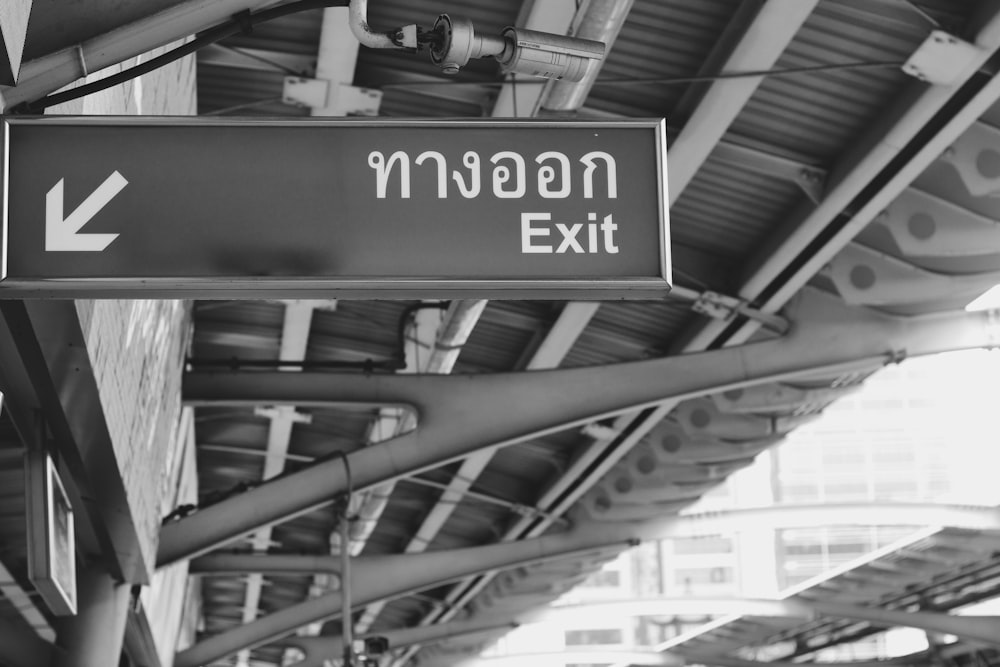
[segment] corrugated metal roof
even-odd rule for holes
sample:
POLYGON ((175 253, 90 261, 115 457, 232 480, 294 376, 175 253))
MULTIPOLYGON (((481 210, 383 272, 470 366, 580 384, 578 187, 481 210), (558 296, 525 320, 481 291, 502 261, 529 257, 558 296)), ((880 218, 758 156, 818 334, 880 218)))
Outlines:
MULTIPOLYGON (((841 153, 844 146, 870 128, 875 118, 889 106, 904 85, 913 82, 897 65, 884 68, 866 68, 766 77, 725 136, 735 141, 745 138, 763 142, 776 148, 814 157, 828 164, 841 153)), ((775 65, 776 70, 847 63, 895 62, 901 65, 930 33, 932 26, 902 3, 866 3, 823 0, 775 65)))
POLYGON ((784 218, 797 205, 807 200, 804 192, 790 181, 784 180, 710 157, 671 209, 671 241, 682 246, 702 250, 714 256, 737 260, 758 247, 773 229, 774 220, 784 218))
MULTIPOLYGON (((735 5, 727 0, 711 0, 694 3, 668 3, 649 0, 636 0, 615 45, 609 52, 602 67, 599 80, 666 79, 689 77, 698 73, 705 58, 715 45, 719 35, 729 21, 735 5)), ((625 116, 672 117, 672 112, 689 86, 652 83, 617 85, 597 83, 585 103, 585 109, 625 116)))
MULTIPOLYGON (((600 74, 601 80, 631 80, 622 85, 597 82, 580 114, 632 117, 667 116, 675 136, 707 86, 673 80, 715 73, 758 3, 712 0, 696 2, 637 0, 600 74)), ((670 212, 678 282, 697 291, 710 288, 733 295, 748 264, 786 233, 795 212, 813 205, 795 182, 715 154, 708 158, 670 212)), ((838 164, 885 115, 904 90, 920 86, 894 67, 766 77, 724 137, 733 146, 822 168, 838 164)), ((524 516, 582 453, 601 444, 586 472, 566 482, 573 488, 596 482, 601 463, 615 464, 622 433, 603 441, 574 428, 498 450, 429 545, 437 549, 494 542, 524 516)), ((957 33, 980 5, 970 1, 822 0, 776 65, 777 69, 848 62, 901 61, 908 57, 937 23, 957 33)), ((454 78, 443 76, 423 54, 361 49, 354 84, 383 89, 382 116, 488 116, 502 80, 492 59, 474 62, 454 78)), ((602 304, 570 348, 562 366, 584 366, 665 356, 675 350, 705 318, 691 312, 689 302, 674 300, 602 304)), ((341 301, 335 309, 314 312, 305 361, 333 372, 389 372, 366 365, 400 358, 400 331, 415 301, 341 301)), ((249 409, 198 408, 196 418, 201 502, 261 481, 270 420, 249 409)), ((278 358, 285 307, 281 302, 200 302, 195 309, 191 361, 217 360, 221 369, 278 358)), ((523 369, 560 317, 563 301, 493 301, 488 305, 459 356, 456 372, 502 372, 523 369)), ((234 108, 237 115, 306 115, 308 110, 278 103, 284 72, 204 63, 198 75, 202 113, 234 108)), ((285 470, 296 471, 317 458, 360 449, 378 415, 377 406, 299 408, 312 422, 294 425, 285 470)), ((460 467, 454 462, 398 483, 365 549, 366 554, 401 553, 460 467)), ((429 8, 397 0, 379 0, 371 5, 368 19, 376 29, 413 23, 429 26, 439 13, 469 16, 481 31, 495 32, 515 22, 526 5, 519 0, 496 2, 443 2, 429 8)), ((314 58, 318 48, 321 11, 311 11, 271 23, 226 41, 225 45, 314 58)), ((246 591, 244 578, 204 576, 202 585, 205 632, 215 633, 241 624, 246 591)), ((335 517, 326 507, 274 526, 275 549, 328 554, 335 517)), ((434 622, 428 614, 459 594, 446 585, 389 602, 372 626, 379 631, 434 622)), ((529 590, 547 577, 559 585, 578 582, 604 560, 596 557, 551 575, 527 567, 489 584, 473 606, 480 613, 509 592, 529 590)), ((937 163, 916 181, 918 186, 995 219, 1000 214, 991 198, 971 197, 950 167, 937 163)), ((307 597, 311 577, 269 577, 263 591, 261 612, 276 611, 307 597)), ((978 272, 994 267, 1000 251, 976 264, 938 257, 912 260, 926 266, 978 272)), ((481 638, 422 653, 444 665, 481 647, 481 638)), ((892 251, 885 236, 874 226, 859 241, 892 251)), ((262 647, 253 651, 254 660, 278 665, 281 650, 262 647)), ((712 400, 705 398, 678 407, 708 412, 712 400)), ((752 414, 758 424, 775 424, 772 413, 752 414)), ((819 276, 813 283, 835 291, 830 276, 819 276)), ((246 550, 252 545, 244 538, 225 547, 246 550)), ((809 404, 791 412, 807 414, 823 406, 809 404)), ((521 78, 519 93, 538 85, 521 78)), ((541 603, 545 595, 530 595, 524 604, 541 603)), ((819 377, 814 384, 826 387, 836 379, 819 377)), ((913 312, 932 310, 935 304, 920 303, 913 312)), ((231 656, 212 664, 233 665, 231 656)))

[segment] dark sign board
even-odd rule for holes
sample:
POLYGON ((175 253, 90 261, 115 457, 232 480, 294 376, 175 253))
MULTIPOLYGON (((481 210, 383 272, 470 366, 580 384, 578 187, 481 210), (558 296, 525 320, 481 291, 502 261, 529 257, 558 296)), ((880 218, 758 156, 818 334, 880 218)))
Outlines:
POLYGON ((4 120, 4 227, 0 296, 243 298, 319 296, 355 298, 481 295, 496 298, 656 298, 670 290, 670 270, 664 121, 564 122, 529 120, 256 120, 42 117, 4 120))

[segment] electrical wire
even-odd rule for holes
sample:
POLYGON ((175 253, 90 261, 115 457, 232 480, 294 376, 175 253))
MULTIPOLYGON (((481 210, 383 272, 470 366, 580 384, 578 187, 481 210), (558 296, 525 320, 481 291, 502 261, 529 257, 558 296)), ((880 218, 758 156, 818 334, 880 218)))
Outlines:
POLYGON ((259 11, 255 13, 241 12, 228 21, 208 29, 186 43, 150 60, 113 75, 101 79, 60 93, 51 94, 34 101, 24 103, 11 110, 15 113, 32 113, 88 95, 98 92, 148 73, 195 52, 204 47, 238 34, 249 34, 255 25, 300 12, 330 7, 348 6, 348 0, 298 0, 298 1, 259 11))
POLYGON ((271 104, 283 103, 283 96, 278 96, 226 107, 216 109, 206 112, 201 113, 202 116, 221 116, 229 114, 233 112, 264 106, 271 104))
MULTIPOLYGON (((682 77, 667 77, 596 79, 593 86, 640 85, 680 85, 733 79, 786 76, 833 71, 856 70, 902 67, 906 61, 858 61, 852 62, 777 69, 725 72, 713 75, 682 77)), ((384 84, 382 89, 439 86, 505 86, 509 81, 452 81, 443 80, 435 82, 407 82, 384 84)), ((548 80, 539 79, 529 81, 519 80, 516 85, 546 85, 548 80)))
POLYGON ((940 28, 941 26, 939 22, 925 10, 914 2, 913 0, 900 0, 903 4, 909 7, 936 28, 940 28))
POLYGON ((246 59, 255 61, 269 66, 290 76, 303 76, 306 72, 300 71, 271 59, 238 47, 224 45, 220 45, 216 47, 241 56, 246 59))

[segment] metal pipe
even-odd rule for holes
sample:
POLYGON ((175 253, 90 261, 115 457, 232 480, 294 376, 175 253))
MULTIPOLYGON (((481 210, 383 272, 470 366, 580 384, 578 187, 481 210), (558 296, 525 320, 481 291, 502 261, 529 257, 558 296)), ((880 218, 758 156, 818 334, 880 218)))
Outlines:
MULTIPOLYGON (((488 375, 448 376, 418 375, 346 375, 327 373, 194 373, 185 377, 185 398, 190 404, 239 405, 292 402, 309 406, 346 402, 413 404, 422 412, 420 429, 349 454, 357 490, 435 467, 480 450, 502 446, 640 407, 819 372, 834 373, 863 364, 870 367, 898 359, 902 353, 914 356, 950 350, 985 347, 995 343, 988 313, 966 313, 906 319, 848 307, 834 297, 814 291, 798 299, 790 311, 796 324, 788 336, 735 348, 609 366, 488 375)), ((160 566, 196 555, 267 524, 281 521, 328 504, 331 494, 344 489, 346 478, 342 460, 332 459, 252 489, 162 528, 158 562, 160 566)))
MULTIPOLYGON (((365 605, 380 600, 394 598, 473 574, 484 567, 512 567, 591 552, 613 546, 616 550, 622 548, 619 541, 632 542, 624 525, 616 529, 597 532, 582 530, 516 543, 508 543, 486 547, 411 555, 374 556, 356 560, 353 571, 354 605, 365 605)), ((273 641, 305 625, 337 617, 341 613, 343 598, 341 590, 316 597, 272 613, 223 633, 209 637, 176 655, 174 667, 197 667, 240 651, 273 641)))
MULTIPOLYGON (((505 569, 526 564, 536 564, 555 559, 565 558, 567 554, 588 554, 609 544, 628 545, 635 526, 617 532, 600 529, 600 535, 590 535, 583 529, 514 542, 497 543, 474 547, 432 551, 415 554, 395 554, 354 557, 352 564, 360 581, 380 570, 383 574, 380 584, 392 590, 408 590, 418 584, 454 578, 457 571, 476 573, 493 568, 505 569)), ((191 564, 191 573, 232 575, 260 572, 296 575, 319 572, 342 572, 343 564, 339 556, 326 556, 216 553, 194 559, 191 564)), ((368 594, 359 585, 359 596, 368 594)))
POLYGON ((347 513, 347 503, 345 499, 345 507, 339 522, 340 545, 339 545, 341 569, 341 585, 340 589, 342 601, 341 624, 343 663, 344 667, 353 667, 353 642, 351 605, 352 601, 352 595, 350 541, 350 534, 347 513))
POLYGON ((259 573, 265 575, 299 575, 306 573, 339 574, 343 568, 338 556, 328 555, 274 554, 233 553, 215 552, 190 560, 189 573, 193 575, 212 575, 229 576, 252 573, 259 573))
POLYGON ((370 48, 381 49, 393 49, 402 48, 393 41, 391 32, 379 32, 372 30, 367 20, 367 0, 351 0, 349 7, 349 22, 352 33, 362 45, 370 48))
POLYGON ((130 609, 130 586, 117 581, 105 571, 96 566, 81 570, 78 585, 78 610, 76 615, 59 618, 54 623, 58 637, 58 645, 66 651, 59 655, 54 667, 93 667, 97 665, 115 665, 119 662, 124 642, 126 624, 130 609))
MULTIPOLYGON (((477 634, 494 632, 519 627, 514 619, 490 618, 441 624, 437 625, 393 630, 379 633, 386 638, 392 650, 408 647, 416 643, 424 644, 477 634)), ((292 664, 287 667, 306 667, 310 665, 321 665, 324 658, 342 653, 343 643, 341 637, 294 637, 282 640, 281 645, 298 648, 306 654, 305 660, 292 664)))
POLYGON ((955 635, 960 639, 995 647, 1000 646, 999 624, 997 616, 957 616, 944 613, 920 611, 906 611, 874 607, 866 607, 838 602, 803 599, 799 596, 802 602, 821 614, 846 619, 868 621, 877 626, 884 627, 902 626, 955 635))
MULTIPOLYGON (((578 13, 571 30, 572 37, 594 40, 604 43, 607 51, 611 49, 632 8, 634 0, 589 0, 585 8, 578 13)), ((547 87, 540 104, 543 109, 553 111, 570 111, 578 109, 583 105, 600 71, 602 61, 592 59, 584 76, 579 82, 554 81, 547 87)))

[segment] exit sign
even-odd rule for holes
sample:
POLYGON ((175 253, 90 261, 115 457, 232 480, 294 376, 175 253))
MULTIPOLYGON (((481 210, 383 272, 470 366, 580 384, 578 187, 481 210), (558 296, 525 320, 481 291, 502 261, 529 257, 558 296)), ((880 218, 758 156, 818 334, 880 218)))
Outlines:
POLYGON ((12 118, 4 120, 2 297, 60 296, 65 297, 290 298, 320 294, 340 298, 405 298, 479 296, 494 298, 658 298, 670 290, 665 121, 563 122, 533 120, 229 120, 193 118, 12 118))

